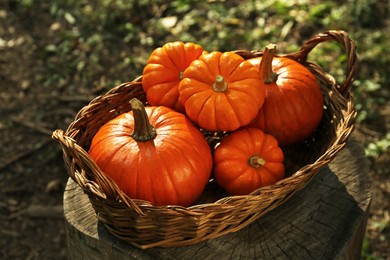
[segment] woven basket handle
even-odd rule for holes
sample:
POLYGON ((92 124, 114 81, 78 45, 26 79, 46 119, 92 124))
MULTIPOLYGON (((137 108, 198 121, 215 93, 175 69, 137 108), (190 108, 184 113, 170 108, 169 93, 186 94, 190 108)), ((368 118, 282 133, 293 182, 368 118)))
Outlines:
POLYGON ((337 30, 330 30, 318 34, 314 36, 303 44, 300 50, 294 53, 287 55, 303 64, 310 65, 315 70, 319 68, 312 64, 308 64, 307 59, 310 52, 319 44, 328 41, 336 41, 341 44, 345 51, 346 51, 347 57, 346 71, 345 80, 340 84, 338 84, 338 89, 341 94, 345 96, 348 95, 348 90, 352 83, 355 79, 358 69, 358 62, 355 45, 346 32, 337 30))
POLYGON ((55 130, 52 135, 52 139, 59 143, 61 145, 64 155, 64 160, 67 165, 68 175, 84 190, 102 199, 120 199, 141 216, 145 214, 138 206, 135 202, 122 193, 118 193, 119 188, 115 186, 115 182, 109 180, 107 176, 103 173, 82 147, 78 145, 74 139, 68 136, 61 130, 55 130), (80 174, 88 174, 89 173, 94 173, 95 181, 89 180, 80 174), (104 186, 104 192, 100 189, 104 186), (84 173, 79 169, 82 169, 86 172, 84 173))

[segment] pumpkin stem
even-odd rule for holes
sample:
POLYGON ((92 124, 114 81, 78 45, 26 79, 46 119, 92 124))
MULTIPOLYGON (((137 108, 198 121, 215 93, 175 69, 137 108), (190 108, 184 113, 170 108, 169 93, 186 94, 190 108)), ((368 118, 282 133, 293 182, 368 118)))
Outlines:
POLYGON ((179 76, 179 80, 181 81, 183 79, 184 75, 184 71, 180 71, 179 76))
POLYGON ((249 158, 249 165, 257 169, 258 168, 265 165, 265 160, 259 156, 258 155, 254 155, 249 158))
POLYGON ((144 106, 142 102, 135 98, 134 98, 130 100, 130 105, 131 103, 134 119, 134 130, 132 134, 131 133, 132 138, 138 142, 144 142, 149 141, 155 138, 156 136, 156 131, 154 127, 150 124, 149 119, 144 106))
POLYGON ((215 79, 215 81, 213 85, 213 90, 216 92, 225 92, 227 90, 228 86, 228 85, 225 81, 223 76, 219 75, 217 75, 215 79))
POLYGON ((274 82, 277 80, 278 74, 275 73, 272 69, 272 61, 276 53, 276 44, 268 44, 265 48, 259 67, 260 71, 262 71, 263 80, 265 84, 269 84, 274 82))

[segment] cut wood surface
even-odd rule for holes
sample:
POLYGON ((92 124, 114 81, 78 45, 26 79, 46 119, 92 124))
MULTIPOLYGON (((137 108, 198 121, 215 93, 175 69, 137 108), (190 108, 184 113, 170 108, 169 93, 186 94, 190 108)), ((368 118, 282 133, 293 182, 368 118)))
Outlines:
POLYGON ((306 187, 294 194, 287 202, 263 216, 248 226, 236 232, 190 246, 167 248, 153 248, 142 250, 118 239, 109 233, 103 225, 98 222, 93 209, 87 197, 76 183, 69 179, 64 195, 64 211, 68 236, 68 249, 69 259, 240 259, 359 259, 372 194, 368 163, 364 155, 363 148, 351 137, 349 142, 330 164, 321 169, 306 187))

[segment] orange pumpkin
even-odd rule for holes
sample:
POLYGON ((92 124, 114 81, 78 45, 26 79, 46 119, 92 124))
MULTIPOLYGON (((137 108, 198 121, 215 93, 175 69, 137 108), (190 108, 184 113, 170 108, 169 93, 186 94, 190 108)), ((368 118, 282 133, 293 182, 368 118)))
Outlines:
POLYGON ((277 140, 273 137, 256 128, 239 129, 223 139, 220 144, 215 150, 213 157, 214 163, 214 174, 216 182, 231 195, 243 195, 248 194, 258 189, 275 183, 284 177, 284 167, 283 162, 284 156, 282 150, 279 148, 277 140))
POLYGON ((266 87, 266 96, 264 104, 257 117, 250 125, 257 127, 270 134, 278 140, 280 145, 288 145, 297 143, 302 141, 310 135, 320 123, 323 113, 323 98, 320 86, 315 77, 308 69, 298 62, 286 57, 275 57, 276 48, 274 44, 270 44, 265 50, 262 57, 247 60, 259 69, 262 80, 266 87))
POLYGON ((101 127, 93 139, 89 152, 91 157, 101 169, 115 181, 120 189, 131 198, 147 200, 157 205, 175 205, 188 206, 192 204, 202 192, 210 177, 212 165, 212 158, 210 148, 200 131, 184 115, 173 110, 162 106, 157 106, 144 107, 138 99, 131 100, 132 112, 122 114, 101 127))
POLYGON ((177 41, 164 44, 163 46, 154 50, 151 54, 143 71, 142 85, 148 101, 150 105, 157 106, 161 105, 169 107, 180 112, 184 112, 184 108, 179 100, 178 86, 183 76, 184 70, 189 66, 191 62, 199 57, 204 51, 202 46, 192 43, 185 43, 177 41))
POLYGON ((201 55, 198 59, 194 60, 188 68, 184 71, 183 78, 179 85, 179 97, 182 104, 184 105, 186 113, 191 120, 195 122, 202 128, 213 131, 233 131, 253 120, 264 103, 265 89, 256 68, 249 62, 244 60, 241 56, 232 52, 212 52, 210 53, 201 55))

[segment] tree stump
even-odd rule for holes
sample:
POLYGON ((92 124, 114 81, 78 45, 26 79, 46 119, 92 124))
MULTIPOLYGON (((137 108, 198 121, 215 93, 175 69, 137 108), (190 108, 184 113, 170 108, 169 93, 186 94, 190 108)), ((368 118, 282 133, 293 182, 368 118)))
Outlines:
POLYGON ((360 259, 361 247, 365 232, 372 193, 368 162, 364 155, 362 147, 351 137, 347 145, 328 166, 321 169, 309 183, 301 190, 295 193, 288 201, 239 231, 190 246, 169 248, 153 248, 142 250, 118 239, 109 233, 103 225, 97 221, 94 211, 87 197, 78 185, 70 179, 67 184, 64 195, 64 210, 68 239, 68 259, 223 259, 360 259))

